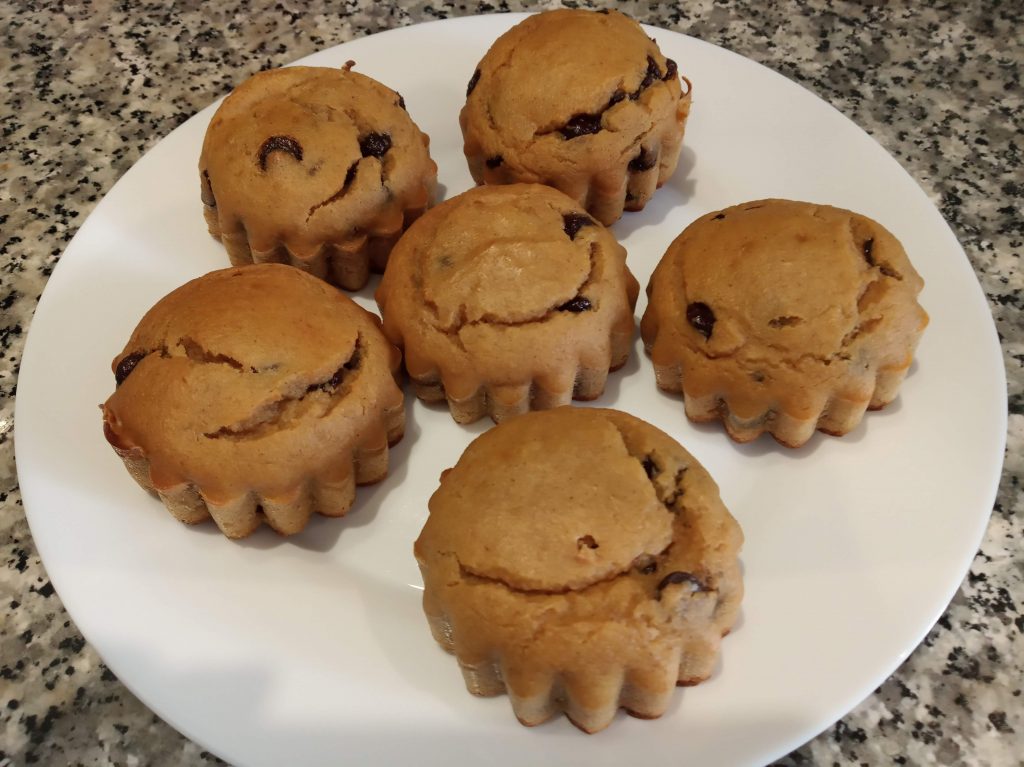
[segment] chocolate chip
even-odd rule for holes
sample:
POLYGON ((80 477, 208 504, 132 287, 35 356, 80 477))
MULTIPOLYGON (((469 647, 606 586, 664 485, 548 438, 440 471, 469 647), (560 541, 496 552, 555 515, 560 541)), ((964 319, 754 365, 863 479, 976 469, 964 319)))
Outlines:
POLYGON ((480 70, 476 69, 473 74, 468 83, 466 95, 468 96, 472 93, 479 81, 481 74, 480 70))
POLYGON ((660 470, 651 457, 647 456, 642 462, 642 465, 648 477, 652 479, 658 474, 660 473, 660 470))
POLYGON ((344 369, 351 371, 359 368, 361 361, 361 350, 358 342, 352 356, 343 366, 344 369))
POLYGON ((307 387, 307 393, 318 390, 330 393, 337 389, 341 384, 348 373, 353 370, 358 368, 360 363, 360 352, 358 346, 353 355, 348 362, 344 363, 327 381, 317 384, 313 384, 307 387))
POLYGON ((662 591, 670 585, 689 583, 691 587, 691 593, 696 592, 700 592, 706 590, 704 583, 694 575, 688 572, 680 571, 673 571, 665 576, 659 583, 657 587, 657 597, 660 601, 662 591))
POLYGON ((720 213, 715 216, 714 216, 712 220, 722 220, 726 218, 725 214, 724 213, 720 213))
POLYGON ((346 370, 345 366, 338 369, 327 382, 319 388, 334 390, 340 385, 344 377, 346 370))
POLYGON ((632 172, 645 172, 653 168, 655 164, 654 154, 648 154, 645 148, 641 147, 639 154, 629 162, 628 169, 632 172))
POLYGON ((688 467, 684 466, 677 469, 673 482, 674 490, 672 494, 663 499, 663 502, 670 512, 678 513, 678 509, 674 508, 678 499, 684 494, 683 481, 688 467))
POLYGON ((371 156, 379 158, 383 156, 392 146, 391 136, 387 133, 369 133, 359 139, 359 145, 363 157, 367 157, 371 156))
POLYGON ((595 114, 581 113, 573 116, 559 131, 565 139, 571 139, 586 135, 596 134, 602 129, 601 122, 601 114, 595 114))
POLYGON ((631 202, 636 200, 637 199, 636 195, 631 192, 627 192, 625 198, 626 203, 627 202, 631 202))
POLYGON ((874 242, 873 238, 868 238, 863 245, 862 250, 865 260, 869 266, 875 266, 875 261, 873 255, 873 248, 874 242))
POLYGON ((303 158, 303 151, 301 146, 297 140, 289 136, 283 135, 275 135, 266 139, 261 146, 258 152, 258 163, 262 171, 265 171, 267 167, 267 160, 270 154, 277 151, 282 151, 288 153, 296 160, 301 162, 303 158))
POLYGON ((589 217, 585 215, 576 213, 563 214, 564 230, 571 240, 574 240, 580 229, 585 226, 594 225, 594 221, 589 217))
POLYGON ((692 303, 687 306, 686 315, 687 319, 691 325, 707 339, 711 336, 716 319, 712 309, 707 305, 700 302, 692 303))
POLYGON ((133 371, 138 363, 146 356, 145 352, 134 352, 121 359, 117 366, 114 373, 115 377, 116 386, 120 386, 123 382, 133 371))
POLYGON ((404 99, 401 94, 398 94, 398 99, 397 104, 401 109, 406 110, 406 104, 404 99))
POLYGON ((604 8, 597 10, 597 13, 604 15, 608 15, 610 13, 609 9, 605 8, 604 8))
POLYGON ((342 192, 346 191, 354 180, 357 173, 359 162, 357 161, 352 163, 348 169, 343 183, 342 192))
POLYGON ((592 309, 591 301, 587 298, 583 296, 577 296, 557 308, 560 311, 566 311, 574 313, 578 313, 592 309))
POLYGON ((670 58, 666 58, 666 73, 662 79, 666 81, 670 80, 676 77, 678 72, 678 67, 676 62, 670 58))
POLYGON ((499 167, 503 162, 503 156, 499 154, 494 156, 487 159, 486 162, 487 167, 493 169, 499 167))
MULTIPOLYGON (((614 91, 605 107, 598 113, 580 113, 573 115, 570 119, 559 131, 565 139, 570 139, 585 135, 595 134, 602 130, 602 117, 604 112, 626 99, 627 95, 631 100, 635 100, 639 95, 641 89, 648 86, 644 86, 633 94, 627 94, 623 91, 618 89, 614 91)), ((653 59, 647 59, 652 63, 653 59)), ((658 66, 654 62, 655 69, 658 66)))
POLYGON ((655 60, 651 56, 647 56, 647 68, 644 77, 639 86, 630 96, 630 100, 637 100, 643 91, 645 90, 656 81, 661 79, 662 75, 660 68, 655 60))
POLYGON ((634 559, 632 565, 638 571, 643 574, 648 575, 656 571, 658 566, 656 558, 654 556, 645 553, 640 555, 634 559))
POLYGON ((594 550, 600 547, 599 545, 593 537, 588 534, 577 539, 577 548, 581 549, 584 547, 594 550))

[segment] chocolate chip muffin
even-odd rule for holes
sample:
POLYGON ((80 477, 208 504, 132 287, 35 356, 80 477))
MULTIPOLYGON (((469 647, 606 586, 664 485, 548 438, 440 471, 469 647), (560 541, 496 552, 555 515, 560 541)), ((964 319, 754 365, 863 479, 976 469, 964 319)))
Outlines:
POLYGON ((414 224, 396 247, 376 295, 388 339, 404 351, 406 368, 419 398, 429 402, 446 400, 456 421, 467 424, 487 414, 497 421, 528 410, 567 404, 572 398, 588 400, 601 395, 609 372, 625 364, 632 344, 638 284, 626 266, 626 253, 608 230, 584 213, 576 203, 558 191, 541 185, 478 187, 435 207, 414 224))
POLYGON ((783 444, 794 448, 806 442, 816 429, 842 436, 858 425, 866 409, 880 409, 895 398, 929 318, 916 299, 924 285, 897 239, 876 221, 846 210, 803 202, 772 199, 746 203, 708 214, 694 222, 671 244, 652 276, 648 290, 649 304, 641 323, 643 341, 653 360, 659 388, 683 393, 686 413, 694 421, 722 420, 731 438, 743 443, 767 431, 783 444))
POLYGON ((508 694, 515 714, 524 725, 536 725, 563 711, 580 728, 591 733, 607 727, 620 706, 639 718, 655 718, 666 712, 676 685, 694 685, 711 677, 722 640, 737 616, 743 589, 738 559, 743 533, 720 500, 717 486, 700 464, 675 441, 652 425, 620 411, 583 408, 561 408, 517 417, 483 434, 469 446, 453 469, 446 471, 429 503, 430 515, 414 547, 424 581, 423 607, 436 642, 457 656, 468 690, 475 695, 508 694))
POLYGON ((681 84, 676 62, 666 58, 636 22, 619 12, 560 9, 531 16, 501 36, 484 56, 468 83, 466 103, 460 114, 465 153, 473 177, 479 185, 537 181, 560 189, 607 226, 620 218, 624 210, 640 210, 676 168, 691 98, 689 80, 681 84))
POLYGON ((369 270, 382 271, 391 248, 408 224, 429 205, 436 181, 436 166, 428 154, 428 141, 406 112, 400 95, 374 80, 351 70, 351 62, 342 69, 295 67, 261 72, 243 83, 220 105, 207 130, 199 165, 202 201, 210 234, 223 242, 234 265, 277 261, 290 264, 346 289, 357 290, 367 282, 369 270))
POLYGON ((343 516, 353 504, 356 486, 381 480, 388 470, 388 446, 400 440, 404 427, 403 396, 393 377, 400 357, 379 330, 379 321, 333 287, 291 266, 267 264, 214 271, 173 291, 147 312, 112 365, 117 389, 102 407, 105 436, 135 479, 146 490, 155 493, 178 520, 192 525, 212 517, 226 537, 239 538, 250 534, 264 521, 283 536, 301 531, 314 511, 327 516, 343 516))

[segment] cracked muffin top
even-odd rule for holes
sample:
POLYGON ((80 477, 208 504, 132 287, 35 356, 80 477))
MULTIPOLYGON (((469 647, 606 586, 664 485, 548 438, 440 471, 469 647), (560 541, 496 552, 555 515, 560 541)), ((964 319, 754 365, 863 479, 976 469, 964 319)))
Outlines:
POLYGON ((922 283, 901 246, 890 233, 868 218, 832 207, 781 200, 761 200, 710 213, 694 224, 669 250, 678 256, 678 285, 687 302, 687 333, 695 337, 710 357, 726 356, 749 344, 774 350, 782 361, 797 363, 802 356, 820 361, 843 358, 872 335, 876 326, 864 326, 922 288, 922 283))
POLYGON ((442 475, 441 485, 430 500, 430 515, 414 549, 424 571, 468 583, 490 583, 514 594, 586 595, 625 609, 637 599, 660 601, 665 592, 673 593, 672 605, 682 591, 714 591, 724 570, 733 565, 743 535, 721 503, 715 483, 695 459, 668 435, 634 416, 615 410, 564 407, 517 417, 486 432, 468 447, 455 467, 442 475))
POLYGON ((610 232, 583 212, 569 197, 541 184, 475 188, 437 206, 418 220, 395 248, 377 294, 384 321, 385 335, 406 352, 406 366, 414 380, 439 374, 450 396, 470 396, 483 383, 514 384, 538 379, 551 390, 571 388, 580 365, 609 368, 610 334, 621 331, 631 338, 638 285, 625 264, 625 252, 610 232))
POLYGON ((906 369, 928 317, 915 299, 924 285, 897 239, 877 222, 848 210, 803 202, 769 199, 745 203, 711 213, 695 221, 673 242, 650 279, 650 304, 642 322, 642 333, 656 366, 683 363, 686 391, 700 396, 716 386, 734 402, 763 399, 793 412, 820 409, 831 394, 867 401, 879 370, 906 369))
POLYGON ((565 407, 520 415, 484 433, 468 446, 455 467, 441 474, 440 486, 429 501, 429 516, 413 548, 424 579, 423 606, 435 640, 458 658, 469 691, 481 696, 507 691, 518 719, 532 726, 563 710, 584 731, 594 732, 608 725, 620 706, 646 719, 664 714, 677 684, 693 685, 709 678, 716 663, 721 639, 733 626, 744 590, 738 558, 743 532, 720 500, 717 486, 700 464, 670 436, 634 416, 615 410, 565 407))
POLYGON ((291 266, 268 264, 213 271, 174 290, 147 312, 112 365, 117 389, 103 406, 105 434, 117 450, 138 450, 149 460, 152 483, 158 490, 192 482, 209 502, 225 501, 250 490, 269 497, 286 495, 311 478, 351 459, 352 450, 378 428, 384 410, 400 406, 402 395, 393 378, 399 355, 381 334, 378 319, 331 286, 291 266))
POLYGON ((557 187, 578 201, 607 225, 620 217, 624 206, 636 210, 674 170, 689 106, 689 84, 683 91, 676 62, 666 57, 635 21, 616 11, 599 12, 563 9, 530 16, 497 39, 474 71, 467 88, 467 100, 460 116, 467 158, 477 183, 541 182, 557 187), (656 169, 648 184, 627 184, 629 176, 656 169))
POLYGON ((260 72, 236 88, 219 107, 207 130, 199 164, 203 202, 217 215, 222 236, 247 238, 252 251, 267 252, 282 244, 297 258, 308 259, 326 244, 343 246, 368 234, 391 234, 401 229, 405 210, 426 207, 437 170, 427 151, 428 139, 406 113, 402 97, 382 84, 350 69, 351 61, 344 69, 292 67, 260 72))

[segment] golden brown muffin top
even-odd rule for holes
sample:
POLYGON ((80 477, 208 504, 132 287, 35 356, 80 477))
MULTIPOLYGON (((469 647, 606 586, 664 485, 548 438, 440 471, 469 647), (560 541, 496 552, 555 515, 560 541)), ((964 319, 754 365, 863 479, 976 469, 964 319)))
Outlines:
POLYGON ((563 369, 571 378, 586 347, 606 348, 612 328, 624 323, 632 327, 632 306, 639 288, 625 265, 625 253, 612 234, 561 193, 544 185, 514 185, 475 188, 435 207, 414 224, 392 252, 378 295, 387 336, 407 350, 407 366, 414 377, 435 366, 450 374, 446 382, 471 394, 483 380, 510 383, 563 369))
POLYGON ((657 364, 674 364, 679 350, 685 348, 712 362, 731 359, 780 378, 788 386, 787 372, 800 371, 804 387, 853 375, 870 388, 878 367, 905 366, 927 317, 915 299, 924 285, 897 239, 877 222, 856 213, 824 205, 767 198, 712 212, 695 221, 671 244, 651 279, 651 302, 644 320, 644 337, 657 364))
POLYGON ((617 11, 599 12, 563 9, 532 15, 498 38, 484 57, 469 82, 466 109, 484 113, 491 137, 477 136, 485 144, 503 152, 502 161, 541 173, 560 165, 585 162, 593 172, 602 167, 615 167, 633 158, 639 142, 660 119, 674 120, 676 105, 682 93, 676 62, 666 58, 636 22, 617 11))
POLYGON ((619 250, 611 234, 578 208, 567 196, 542 185, 510 185, 501 187, 478 187, 438 206, 424 216, 409 238, 411 256, 397 262, 416 272, 431 325, 444 332, 456 332, 466 324, 483 323, 509 326, 553 318, 556 312, 578 313, 593 309, 597 298, 588 294, 594 274, 595 249, 619 250))
POLYGON ((297 256, 311 256, 324 242, 333 242, 374 227, 400 225, 403 208, 425 205, 424 189, 432 186, 437 171, 427 152, 427 138, 407 115, 401 96, 377 81, 346 68, 290 67, 260 72, 236 88, 219 107, 207 131, 199 164, 205 203, 215 206, 226 234, 241 226, 254 250, 270 250, 282 241, 297 256))
POLYGON ((440 487, 430 500, 430 515, 415 548, 421 563, 454 558, 462 577, 497 583, 516 592, 552 594, 573 592, 623 579, 635 580, 637 589, 657 599, 666 588, 708 589, 701 553, 727 549, 733 558, 742 538, 734 522, 721 506, 716 484, 687 452, 663 432, 633 416, 614 410, 566 407, 518 416, 488 431, 469 446, 455 467, 443 475, 440 487), (673 563, 685 563, 689 572, 676 571, 673 563))
POLYGON ((376 318, 333 287, 291 266, 267 264, 215 271, 183 285, 161 300, 143 317, 120 355, 112 362, 117 388, 103 407, 107 437, 118 449, 140 449, 150 461, 155 486, 168 487, 184 481, 194 482, 216 502, 257 487, 266 494, 287 493, 305 478, 328 468, 376 420, 385 404, 396 404, 402 396, 392 377, 398 354, 383 337, 376 318))

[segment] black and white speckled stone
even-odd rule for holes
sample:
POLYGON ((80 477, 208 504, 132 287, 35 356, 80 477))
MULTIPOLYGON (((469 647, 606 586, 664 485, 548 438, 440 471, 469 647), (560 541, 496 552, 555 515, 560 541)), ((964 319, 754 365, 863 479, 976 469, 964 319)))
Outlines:
MULTIPOLYGON (((451 15, 550 7, 535 3, 272 2, 183 3, 172 11, 163 3, 116 4, 105 0, 65 3, 30 1, 0 5, 0 375, 0 748, 0 767, 25 764, 176 765, 218 761, 156 718, 114 678, 71 625, 41 565, 22 513, 11 443, 13 400, 25 329, 49 274, 71 236, 104 193, 145 151, 182 121, 258 69, 283 64, 319 49, 383 29, 451 15)), ((616 5, 645 22, 681 31, 737 51, 785 74, 826 99, 877 138, 921 184, 960 238, 992 306, 1008 369, 1010 404, 1008 456, 992 521, 969 575, 944 617, 899 671, 838 724, 777 764, 784 765, 1019 765, 1024 751, 1024 609, 1022 534, 1024 455, 1024 278, 1019 267, 1024 240, 1022 147, 1024 118, 1020 77, 1024 56, 1019 34, 1024 8, 1019 2, 865 4, 838 0, 693 0, 684 4, 625 2, 616 5)))

